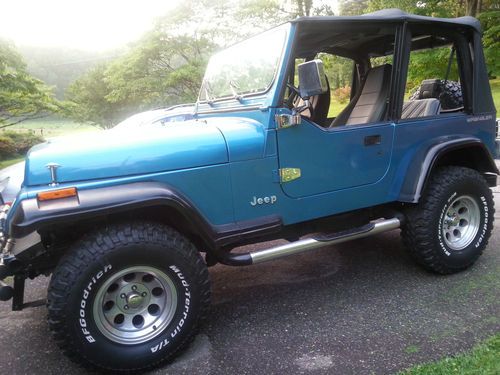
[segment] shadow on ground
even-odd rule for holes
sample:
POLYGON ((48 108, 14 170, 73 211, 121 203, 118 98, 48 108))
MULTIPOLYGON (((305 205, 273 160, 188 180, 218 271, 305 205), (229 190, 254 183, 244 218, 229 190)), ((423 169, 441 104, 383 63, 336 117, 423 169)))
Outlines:
MULTIPOLYGON (((460 274, 444 277, 430 274, 419 269, 404 252, 397 232, 357 241, 282 260, 244 268, 232 268, 218 265, 212 268, 213 303, 208 323, 203 326, 193 345, 172 364, 156 370, 154 374, 175 373, 206 374, 236 373, 240 374, 271 373, 378 374, 387 373, 469 349, 475 343, 500 330, 500 281, 498 277, 500 269, 500 234, 497 228, 485 254, 473 268, 460 274)), ((9 313, 9 306, 3 304, 0 309, 2 369, 6 373, 36 373, 42 370, 47 374, 78 374, 84 372, 63 357, 51 339, 45 322, 46 312, 44 307, 9 313)), ((30 283, 28 298, 44 297, 47 280, 42 279, 30 283)))

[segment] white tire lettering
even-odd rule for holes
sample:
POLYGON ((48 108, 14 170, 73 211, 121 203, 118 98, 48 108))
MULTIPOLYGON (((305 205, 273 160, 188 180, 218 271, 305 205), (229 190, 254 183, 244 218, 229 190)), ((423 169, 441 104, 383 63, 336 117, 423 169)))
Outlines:
POLYGON ((441 229, 444 218, 445 212, 446 212, 449 205, 452 200, 457 194, 455 191, 448 199, 441 212, 440 215, 438 223, 438 241, 441 248, 446 256, 450 256, 451 252, 447 249, 445 245, 442 237, 442 233, 441 229))
POLYGON ((481 195, 480 199, 483 204, 484 217, 484 221, 483 225, 481 229, 481 233, 477 241, 474 246, 477 248, 481 245, 487 232, 487 230, 489 219, 489 215, 487 201, 485 197, 481 195))
POLYGON ((91 281, 84 290, 82 294, 82 298, 80 302, 80 306, 79 315, 80 316, 79 323, 82 332, 86 339, 90 343, 97 342, 90 333, 87 328, 86 313, 85 308, 87 305, 87 301, 93 286, 97 281, 99 279, 107 272, 112 269, 112 265, 108 264, 94 276, 91 277, 91 281))
MULTIPOLYGON (((189 284, 186 280, 180 269, 176 265, 171 265, 169 268, 176 274, 185 290, 184 291, 184 310, 182 313, 182 317, 174 329, 170 334, 170 337, 173 338, 180 333, 188 317, 188 313, 190 309, 191 297, 191 293, 189 289, 189 284)), ((164 339, 163 341, 156 345, 150 348, 151 352, 153 353, 166 347, 169 343, 168 339, 164 339)))
POLYGON ((93 343, 96 342, 94 338, 90 335, 87 335, 86 338, 89 343, 93 343))

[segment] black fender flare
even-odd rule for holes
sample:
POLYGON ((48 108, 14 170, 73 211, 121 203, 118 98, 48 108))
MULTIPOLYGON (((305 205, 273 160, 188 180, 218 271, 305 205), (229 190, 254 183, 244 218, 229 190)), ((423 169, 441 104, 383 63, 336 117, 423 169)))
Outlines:
POLYGON ((14 238, 23 237, 33 232, 90 219, 133 210, 151 207, 168 207, 173 209, 184 218, 189 227, 189 231, 202 240, 203 250, 212 253, 217 260, 223 258, 224 253, 221 248, 240 242, 244 239, 279 232, 282 227, 281 217, 275 215, 244 222, 231 222, 221 225, 212 225, 190 200, 181 193, 167 184, 156 182, 137 182, 92 189, 78 190, 78 197, 68 198, 41 203, 36 198, 26 199, 21 201, 11 221, 9 235, 14 238))
POLYGON ((454 151, 471 149, 480 150, 481 154, 481 168, 478 170, 486 175, 489 185, 496 185, 496 176, 500 173, 490 152, 480 139, 473 137, 468 137, 464 138, 446 139, 439 138, 429 146, 416 153, 408 167, 406 176, 401 189, 398 201, 402 202, 417 203, 422 195, 433 169, 441 158, 448 153, 454 151))
POLYGON ((15 238, 24 236, 34 231, 61 224, 66 224, 92 218, 148 207, 163 206, 171 207, 186 218, 188 222, 196 226, 197 230, 203 238, 208 240, 214 237, 214 229, 210 224, 188 199, 168 185, 156 182, 139 182, 92 189, 78 190, 78 197, 43 202, 43 205, 34 198, 22 200, 11 221, 9 235, 15 238))

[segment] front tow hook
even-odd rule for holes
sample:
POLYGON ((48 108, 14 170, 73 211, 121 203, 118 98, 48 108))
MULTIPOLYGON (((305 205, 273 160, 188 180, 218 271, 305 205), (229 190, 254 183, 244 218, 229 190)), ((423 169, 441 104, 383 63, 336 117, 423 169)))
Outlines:
POLYGON ((10 300, 13 296, 14 290, 10 285, 6 284, 3 280, 7 277, 11 275, 10 269, 9 269, 7 265, 3 264, 0 264, 0 301, 6 301, 10 300))
POLYGON ((6 284, 4 281, 0 280, 0 301, 8 301, 12 298, 14 294, 14 290, 11 286, 6 284))

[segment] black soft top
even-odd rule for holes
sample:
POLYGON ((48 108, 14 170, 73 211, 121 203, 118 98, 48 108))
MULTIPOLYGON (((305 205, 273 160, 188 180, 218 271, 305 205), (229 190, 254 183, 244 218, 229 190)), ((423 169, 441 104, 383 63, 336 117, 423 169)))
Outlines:
POLYGON ((476 18, 468 16, 456 18, 440 18, 423 16, 410 14, 398 9, 386 9, 358 16, 341 16, 301 17, 291 21, 292 23, 303 24, 307 24, 321 22, 386 22, 402 22, 406 21, 412 23, 431 23, 440 25, 459 26, 465 26, 471 28, 480 33, 481 33, 481 27, 480 23, 476 18))

